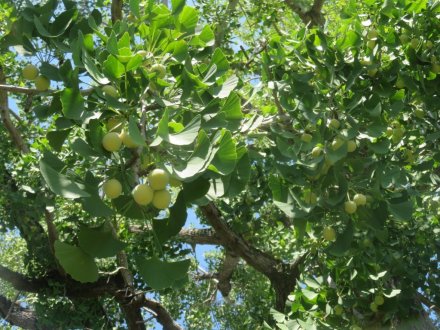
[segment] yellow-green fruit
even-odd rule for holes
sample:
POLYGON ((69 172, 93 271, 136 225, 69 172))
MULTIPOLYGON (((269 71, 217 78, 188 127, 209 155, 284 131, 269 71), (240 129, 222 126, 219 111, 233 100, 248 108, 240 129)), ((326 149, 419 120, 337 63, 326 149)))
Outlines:
POLYGON ((107 151, 114 152, 119 150, 121 146, 122 142, 120 138, 118 133, 114 132, 109 132, 111 133, 107 133, 103 138, 102 143, 103 146, 107 151))
POLYGON ((411 39, 410 43, 410 47, 414 49, 416 49, 418 47, 419 41, 417 38, 412 38, 414 39, 411 39))
POLYGON ((399 36, 399 38, 402 44, 404 44, 408 42, 409 40, 409 36, 407 34, 403 34, 399 36))
POLYGON ((161 64, 156 64, 151 67, 151 71, 156 72, 157 76, 157 77, 161 78, 165 77, 166 71, 166 67, 161 64))
POLYGON ((108 132, 112 131, 119 132, 121 131, 124 121, 125 121, 124 118, 120 117, 112 117, 108 119, 106 123, 106 127, 108 132))
POLYGON ((378 32, 374 29, 370 29, 372 30, 368 31, 367 35, 367 39, 372 40, 370 39, 374 39, 378 37, 378 32))
POLYGON ((436 74, 440 74, 440 64, 438 63, 432 63, 431 70, 432 72, 436 74))
POLYGON ((376 312, 378 311, 378 307, 375 303, 371 303, 370 306, 371 311, 376 312))
POLYGON ((347 143, 347 151, 350 152, 354 152, 356 150, 357 146, 355 141, 351 140, 350 139, 347 143))
POLYGON ((122 191, 122 186, 120 182, 116 179, 110 179, 103 184, 103 189, 104 193, 109 199, 113 199, 118 197, 121 195, 122 191))
POLYGON ((168 173, 161 169, 154 169, 148 176, 148 178, 150 185, 153 190, 164 190, 166 186, 169 182, 169 178, 168 173))
POLYGON ((414 112, 414 114, 416 117, 421 119, 424 118, 425 114, 425 112, 421 109, 415 109, 414 112))
POLYGON ((122 130, 122 131, 119 136, 122 141, 123 144, 128 148, 134 148, 138 147, 138 145, 125 130, 122 130))
POLYGON ((23 77, 28 80, 32 80, 36 79, 39 73, 39 71, 37 67, 31 64, 27 64, 23 69, 22 72, 23 77))
POLYGON ((316 158, 320 156, 322 152, 322 148, 317 146, 318 147, 315 147, 313 148, 311 153, 312 155, 312 157, 316 158))
POLYGON ((399 77, 396 82, 395 85, 397 88, 401 89, 405 88, 405 83, 403 79, 399 77))
POLYGON ((173 177, 170 177, 169 181, 170 185, 170 186, 174 187, 178 187, 182 185, 182 182, 177 179, 173 177))
POLYGON ((432 49, 433 48, 433 44, 432 41, 428 40, 429 41, 426 41, 425 45, 428 49, 432 49))
POLYGON ((305 191, 307 192, 304 192, 304 200, 307 204, 311 204, 312 205, 316 204, 317 200, 317 195, 314 193, 309 191, 305 191))
POLYGON ((34 82, 37 90, 42 92, 48 90, 48 89, 50 85, 50 80, 44 76, 39 75, 41 76, 36 77, 34 82))
POLYGON ((168 208, 171 200, 171 197, 170 193, 166 190, 160 190, 154 192, 153 202, 153 206, 158 209, 164 209, 168 208))
POLYGON ((375 304, 379 306, 384 304, 384 297, 381 295, 377 295, 376 297, 375 295, 374 302, 375 304))
POLYGON ((376 45, 376 41, 374 40, 369 40, 367 43, 367 47, 370 49, 374 49, 374 48, 376 45))
POLYGON ((343 307, 340 305, 336 305, 334 309, 335 315, 342 315, 343 311, 343 307))
POLYGON ((332 142, 331 146, 334 151, 338 150, 344 143, 343 139, 337 138, 332 142))
POLYGON ((376 68, 372 68, 374 69, 369 69, 367 72, 368 75, 373 78, 374 77, 375 77, 378 71, 378 69, 376 68))
POLYGON ((105 94, 115 98, 118 98, 118 92, 115 87, 114 87, 110 85, 106 85, 102 87, 102 90, 105 94))
POLYGON ((355 202, 357 206, 366 205, 367 200, 365 195, 361 194, 355 194, 354 198, 353 196, 353 201, 355 202))
POLYGON ((392 136, 393 134, 393 128, 391 127, 387 127, 386 134, 388 137, 392 136))
POLYGON ((392 139, 394 143, 396 143, 400 142, 404 135, 404 130, 400 127, 393 129, 392 139))
POLYGON ((331 227, 325 227, 323 230, 323 236, 324 240, 329 241, 334 241, 336 237, 336 231, 331 227))
POLYGON ((357 208, 357 204, 353 201, 348 201, 344 203, 345 212, 349 214, 352 214, 356 212, 357 208))
POLYGON ((133 189, 132 194, 133 197, 136 203, 143 206, 150 204, 152 202, 154 193, 152 189, 149 185, 145 184, 139 184, 133 189))
POLYGON ((337 129, 340 127, 340 123, 339 120, 332 118, 334 119, 331 119, 328 126, 330 127, 328 128, 337 129))
POLYGON ((307 133, 303 133, 301 136, 301 141, 305 142, 306 143, 307 143, 311 142, 312 138, 313 138, 312 135, 311 135, 307 133))
POLYGON ((142 56, 142 57, 146 57, 148 54, 148 52, 144 50, 140 50, 135 54, 142 56))

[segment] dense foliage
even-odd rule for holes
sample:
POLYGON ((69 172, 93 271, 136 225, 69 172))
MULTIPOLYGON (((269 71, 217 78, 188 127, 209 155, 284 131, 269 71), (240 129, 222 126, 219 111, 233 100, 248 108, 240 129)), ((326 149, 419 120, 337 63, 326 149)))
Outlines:
POLYGON ((199 0, 187 5, 184 0, 160 1, 49 1, 39 3, 3 1, 0 7, 0 179, 0 314, 7 323, 30 329, 119 328, 144 329, 158 321, 165 329, 336 329, 399 328, 434 329, 439 309, 440 195, 440 2, 423 0, 297 1, 199 0), (205 256, 203 268, 193 252, 197 245, 217 245, 205 256), (196 217, 203 226, 189 227, 196 217))

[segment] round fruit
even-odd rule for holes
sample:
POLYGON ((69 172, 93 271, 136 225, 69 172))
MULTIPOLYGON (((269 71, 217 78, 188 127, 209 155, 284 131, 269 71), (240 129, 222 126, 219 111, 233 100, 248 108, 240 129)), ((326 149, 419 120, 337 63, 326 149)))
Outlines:
POLYGON ((370 39, 374 39, 378 37, 378 32, 374 29, 370 29, 372 30, 368 31, 367 35, 367 39, 372 40, 370 39))
POLYGON ((125 130, 121 130, 123 131, 119 134, 120 139, 121 139, 123 144, 128 148, 134 148, 138 147, 138 145, 125 130))
POLYGON ((393 128, 391 127, 387 127, 386 134, 388 137, 392 136, 393 134, 393 128))
POLYGON ((112 117, 107 120, 106 125, 107 131, 109 132, 111 131, 120 132, 122 128, 122 124, 124 123, 124 119, 120 117, 112 117))
POLYGON ((158 78, 162 78, 165 77, 166 71, 166 67, 161 64, 156 64, 152 66, 151 69, 152 72, 156 72, 158 78))
POLYGON ((343 311, 343 307, 340 305, 338 305, 334 307, 335 316, 336 315, 342 315, 343 311))
POLYGON ((414 49, 417 49, 419 42, 420 41, 416 38, 412 38, 414 39, 411 39, 410 43, 410 47, 414 49))
POLYGON ((318 146, 313 148, 311 153, 314 158, 316 158, 320 156, 322 152, 322 148, 318 146))
POLYGON ((353 196, 353 201, 355 202, 356 206, 366 205, 366 196, 362 194, 355 194, 354 198, 353 196))
POLYGON ((375 303, 371 303, 370 306, 371 311, 376 312, 378 311, 378 307, 375 303))
POLYGON ((378 69, 376 68, 372 68, 374 69, 369 69, 367 72, 368 75, 373 78, 374 77, 375 77, 378 71, 378 69))
POLYGON ((409 40, 410 39, 408 35, 407 34, 403 34, 399 36, 399 38, 402 44, 406 44, 409 40))
POLYGON ((416 109, 415 108, 414 113, 416 117, 421 119, 424 118, 425 114, 423 110, 421 109, 416 109))
POLYGON ((433 48, 433 44, 432 41, 428 40, 429 41, 426 41, 425 45, 428 49, 432 49, 433 48))
POLYGON ((148 176, 148 178, 150 185, 153 190, 163 190, 169 182, 169 178, 168 173, 161 169, 154 169, 148 176))
POLYGON ((105 94, 115 98, 119 97, 118 96, 118 92, 115 87, 114 87, 110 85, 106 85, 102 87, 102 90, 105 94))
POLYGON ((50 80, 44 76, 39 75, 41 76, 36 77, 34 82, 37 90, 42 92, 48 90, 48 89, 50 85, 50 80))
POLYGON ((139 184, 132 190, 132 195, 136 203, 144 206, 149 204, 152 202, 154 193, 152 189, 149 185, 145 184, 139 184))
POLYGON ((384 304, 384 297, 381 295, 377 295, 376 297, 375 295, 374 302, 375 304, 379 306, 384 304))
POLYGON ((347 143, 347 151, 350 152, 354 152, 356 150, 357 146, 355 141, 351 140, 350 139, 347 143))
POLYGON ((304 192, 304 201, 308 204, 315 205, 317 201, 317 197, 315 193, 309 191, 305 191, 307 192, 304 192))
POLYGON ((401 89, 405 88, 405 83, 403 79, 399 77, 396 82, 395 85, 397 88, 401 89))
POLYGON ((328 128, 337 129, 340 127, 340 123, 339 120, 332 118, 334 119, 331 119, 328 126, 330 127, 328 128))
POLYGON ((153 202, 153 206, 158 209, 164 209, 168 208, 171 200, 171 196, 169 192, 166 190, 162 190, 158 191, 155 191, 154 193, 153 202))
POLYGON ((121 146, 122 142, 120 138, 118 133, 114 132, 109 132, 111 133, 107 133, 103 138, 102 143, 103 146, 107 151, 114 152, 119 150, 121 146))
POLYGON ((432 72, 436 74, 440 74, 440 64, 438 63, 432 63, 431 70, 432 72))
POLYGON ((374 48, 376 45, 376 41, 374 40, 369 40, 367 43, 367 47, 370 49, 374 49, 374 48))
POLYGON ((334 151, 338 150, 344 143, 343 139, 337 138, 332 142, 331 146, 334 151))
POLYGON ((114 199, 118 197, 122 194, 122 186, 120 182, 116 179, 110 179, 103 184, 103 190, 105 195, 110 199, 114 199))
POLYGON ((307 133, 303 133, 301 136, 301 141, 305 142, 306 143, 307 143, 311 142, 312 138, 313 138, 312 135, 311 135, 307 133))
POLYGON ((324 240, 329 241, 334 241, 336 237, 336 231, 331 227, 325 227, 323 231, 323 236, 324 240))
POLYGON ((393 129, 392 139, 394 143, 396 143, 400 142, 404 135, 404 130, 400 127, 393 129))
POLYGON ((142 57, 146 57, 148 54, 149 53, 145 50, 140 50, 135 54, 142 56, 142 57))
POLYGON ((353 201, 348 201, 344 203, 345 212, 349 214, 352 214, 356 212, 357 208, 357 204, 353 201))
POLYGON ((23 77, 28 80, 36 80, 34 79, 38 77, 39 71, 37 67, 31 64, 27 64, 23 69, 22 72, 23 77))

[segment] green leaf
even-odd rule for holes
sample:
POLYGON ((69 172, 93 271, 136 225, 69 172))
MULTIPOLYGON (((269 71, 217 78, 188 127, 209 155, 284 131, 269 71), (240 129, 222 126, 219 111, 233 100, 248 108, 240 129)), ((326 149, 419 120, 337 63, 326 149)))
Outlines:
POLYGON ((186 0, 171 0, 172 12, 173 15, 179 14, 181 12, 185 5, 186 0))
POLYGON ((47 138, 51 147, 55 150, 59 152, 60 152, 65 140, 69 134, 71 130, 67 129, 68 130, 62 130, 52 131, 47 133, 47 138))
POLYGON ((225 98, 229 96, 231 92, 235 89, 239 81, 237 77, 238 76, 232 75, 224 82, 219 86, 214 87, 212 95, 215 97, 220 98, 225 98))
POLYGON ((129 121, 129 128, 128 126, 129 134, 130 136, 135 143, 140 146, 146 146, 146 143, 144 138, 139 130, 137 123, 137 118, 133 116, 130 116, 129 121))
POLYGON ((123 195, 111 201, 118 214, 128 218, 144 220, 146 219, 145 209, 137 204, 133 199, 132 196, 127 196, 123 195))
POLYGON ((127 245, 114 237, 110 223, 105 223, 98 227, 94 228, 89 228, 84 226, 79 230, 78 237, 79 245, 85 252, 94 257, 101 258, 105 258, 114 256, 127 245))
POLYGON ((215 153, 208 138, 206 133, 201 129, 197 138, 196 146, 194 151, 187 161, 182 163, 179 167, 175 166, 175 171, 179 178, 184 179, 188 179, 193 177, 198 174, 203 173, 211 162, 215 155, 215 153))
POLYGON ((40 73, 45 76, 51 80, 56 81, 62 81, 62 77, 60 75, 59 68, 47 62, 43 62, 40 67, 40 73))
POLYGON ((139 0, 129 0, 129 4, 130 10, 136 17, 140 17, 140 13, 139 0))
POLYGON ((40 162, 40 170, 42 175, 52 192, 65 198, 74 199, 82 197, 89 197, 90 195, 84 191, 83 186, 71 180, 66 176, 60 173, 55 170, 42 159, 40 162))
POLYGON ((411 200, 407 200, 409 201, 399 202, 388 201, 388 209, 389 211, 397 220, 406 221, 410 220, 412 218, 413 210, 413 204, 411 200))
POLYGON ((176 134, 169 134, 169 109, 166 109, 159 123, 157 131, 157 136, 161 138, 156 140, 152 142, 151 146, 155 146, 160 144, 161 140, 168 142, 174 145, 188 145, 194 142, 199 132, 200 127, 201 123, 201 119, 200 115, 195 116, 187 125, 183 130, 176 134))
POLYGON ((109 83, 110 82, 105 76, 98 68, 93 58, 86 53, 88 52, 83 51, 82 54, 82 58, 84 66, 87 71, 90 75, 98 84, 105 85, 109 83))
POLYGON ((239 96, 235 93, 231 93, 222 108, 220 112, 225 114, 225 118, 228 120, 240 120, 244 117, 243 116, 241 109, 241 105, 239 96))
POLYGON ((179 16, 178 20, 181 25, 184 28, 180 30, 187 31, 192 31, 196 27, 198 20, 198 13, 193 7, 185 6, 179 16))
POLYGON ((96 282, 99 276, 98 272, 98 268, 92 257, 90 256, 81 249, 75 246, 69 245, 58 240, 54 242, 55 255, 58 261, 65 271, 75 280, 83 283, 90 282, 96 282))
POLYGON ((226 57, 220 48, 216 48, 213 55, 210 63, 208 67, 208 71, 213 65, 215 65, 217 69, 216 69, 215 73, 212 77, 216 79, 224 74, 229 70, 230 66, 228 61, 226 57))
POLYGON ((113 55, 109 55, 107 59, 104 61, 103 66, 104 72, 110 77, 116 79, 120 78, 125 72, 125 68, 123 64, 114 56, 113 55))
POLYGON ((81 118, 81 115, 85 109, 84 106, 84 99, 81 94, 79 89, 75 88, 65 88, 61 93, 62 111, 66 118, 73 119, 77 120, 81 118))
POLYGON ((205 196, 208 191, 210 187, 210 185, 209 180, 205 178, 200 177, 194 181, 186 183, 184 181, 183 186, 183 191, 182 189, 185 199, 186 203, 190 203, 196 200, 205 196))
POLYGON ((387 154, 390 150, 390 141, 387 139, 381 139, 375 143, 368 143, 368 146, 374 153, 379 154, 387 154))
POLYGON ((399 289, 394 289, 388 294, 384 293, 384 296, 388 298, 391 298, 396 296, 400 294, 401 292, 401 290, 399 289))
POLYGON ((335 256, 344 256, 350 248, 353 240, 354 234, 353 225, 350 221, 342 234, 338 235, 336 241, 328 247, 327 252, 335 256))
POLYGON ((224 130, 221 134, 220 144, 213 160, 211 164, 208 168, 213 171, 225 175, 230 174, 234 170, 237 160, 237 156, 236 145, 235 141, 232 137, 231 131, 224 130))
POLYGON ((165 262, 160 260, 155 257, 150 259, 145 259, 141 257, 136 257, 136 265, 138 269, 139 273, 148 285, 155 290, 161 290, 166 288, 173 287, 177 281, 186 276, 190 265, 190 259, 174 262, 165 262))
POLYGON ((79 138, 76 138, 71 145, 72 150, 83 157, 87 158, 90 157, 98 157, 100 153, 98 153, 86 143, 83 139, 79 138))
POLYGON ((376 281, 383 277, 387 274, 387 271, 383 271, 381 272, 376 275, 374 275, 370 274, 369 277, 371 279, 375 281, 376 281))
POLYGON ((135 56, 132 56, 126 66, 126 71, 128 72, 136 69, 141 65, 143 61, 143 57, 141 55, 137 54, 133 55, 135 56))
POLYGON ((100 217, 108 217, 113 215, 114 211, 103 202, 101 198, 97 195, 92 195, 89 197, 83 198, 81 201, 82 206, 84 211, 88 212, 91 216, 100 217))

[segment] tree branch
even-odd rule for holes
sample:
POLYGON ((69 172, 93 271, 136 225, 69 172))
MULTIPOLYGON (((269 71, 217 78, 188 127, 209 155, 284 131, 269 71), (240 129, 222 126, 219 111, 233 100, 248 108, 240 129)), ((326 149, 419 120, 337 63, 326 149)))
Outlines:
POLYGON ((174 321, 170 314, 165 308, 164 306, 157 301, 148 299, 144 297, 143 296, 143 300, 141 304, 142 306, 147 308, 150 311, 154 312, 156 320, 162 325, 164 330, 183 330, 183 328, 178 324, 174 321))
POLYGON ((23 329, 38 330, 48 330, 48 328, 39 324, 38 319, 35 313, 27 308, 22 307, 17 303, 11 301, 4 296, 0 295, 0 316, 6 321, 12 325, 19 327, 23 329))
POLYGON ((440 315, 440 307, 439 307, 422 294, 418 292, 416 297, 417 297, 418 300, 429 309, 435 311, 439 317, 440 315))
POLYGON ((225 258, 221 267, 218 272, 216 277, 218 280, 217 287, 224 297, 228 297, 230 292, 232 288, 231 281, 232 276, 240 260, 240 258, 236 256, 233 252, 226 250, 225 258))
POLYGON ((299 267, 306 255, 304 255, 291 264, 287 264, 262 251, 257 249, 252 246, 240 236, 230 229, 223 219, 219 210, 212 202, 204 206, 200 207, 202 213, 224 243, 226 247, 242 258, 251 266, 266 276, 270 281, 275 291, 276 297, 276 307, 279 311, 283 311, 287 297, 293 290, 296 284, 296 281, 300 274, 299 267))
MULTIPOLYGON (((224 39, 228 25, 229 20, 225 19, 219 23, 219 24, 216 29, 215 36, 215 47, 219 47, 222 43, 224 39)), ((233 12, 234 12, 236 7, 239 2, 239 0, 229 0, 228 6, 226 10, 226 15, 227 17, 231 17, 233 12)))
MULTIPOLYGON (((44 93, 47 94, 47 93, 51 94, 53 93, 60 92, 57 90, 48 90, 44 92, 42 92, 36 89, 31 88, 21 87, 10 85, 5 84, 5 81, 0 82, 0 90, 2 91, 14 93, 19 94, 23 94, 32 95, 44 93)), ((81 95, 90 95, 94 90, 93 86, 92 88, 84 89, 80 90, 81 95)))
MULTIPOLYGON (((8 99, 8 95, 6 90, 0 90, 0 115, 3 123, 5 127, 9 133, 14 144, 21 153, 28 153, 29 149, 22 136, 20 131, 16 128, 11 119, 9 110, 8 99)), ((6 79, 2 66, 0 66, 0 84, 5 83, 6 79)))
POLYGON ((304 10, 304 8, 296 3, 296 0, 284 0, 285 4, 294 12, 298 15, 304 24, 314 26, 320 26, 324 24, 324 18, 322 12, 322 8, 324 4, 324 0, 315 0, 309 10, 304 10))
POLYGON ((122 14, 123 0, 112 0, 111 7, 111 15, 112 23, 114 23, 118 20, 121 20, 122 18, 122 14))

